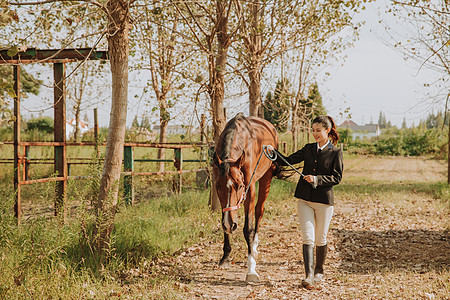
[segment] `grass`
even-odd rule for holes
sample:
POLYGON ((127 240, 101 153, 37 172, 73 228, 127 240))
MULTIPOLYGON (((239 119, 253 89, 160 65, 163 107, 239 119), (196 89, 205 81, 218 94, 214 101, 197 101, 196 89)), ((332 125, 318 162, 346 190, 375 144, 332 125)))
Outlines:
MULTIPOLYGON (((173 265, 177 265, 179 255, 194 245, 213 243, 221 245, 220 213, 211 213, 208 207, 209 190, 196 188, 193 174, 185 177, 185 189, 180 196, 167 191, 171 184, 170 178, 162 179, 141 177, 136 179, 136 204, 132 206, 121 205, 117 214, 112 242, 113 249, 106 263, 101 264, 90 249, 88 236, 92 229, 93 217, 90 207, 95 180, 70 181, 68 194, 69 222, 63 227, 45 213, 24 220, 24 224, 17 226, 12 215, 13 197, 9 174, 0 183, 0 275, 0 299, 107 299, 178 299, 191 297, 189 285, 185 285, 173 265)), ((448 230, 449 186, 440 180, 427 183, 415 181, 391 181, 358 175, 344 177, 342 184, 336 187, 336 212, 330 233, 331 252, 330 263, 332 289, 313 294, 320 298, 330 293, 330 298, 358 299, 367 298, 426 298, 428 294, 439 299, 448 295, 450 275, 445 259, 445 251, 441 248, 448 230), (428 257, 430 249, 436 250, 438 255, 428 257), (355 255, 364 259, 352 260, 355 255), (392 247, 392 238, 398 242, 392 247)), ((273 180, 263 222, 266 228, 283 221, 296 210, 293 195, 295 183, 273 180)), ((28 207, 33 208, 28 215, 36 215, 36 206, 49 207, 50 214, 55 185, 49 183, 24 187, 28 207)), ((245 261, 245 251, 235 252, 241 260, 245 261)), ((348 166, 360 163, 349 158, 348 166)), ((237 234, 238 242, 244 245, 242 235, 237 234)))

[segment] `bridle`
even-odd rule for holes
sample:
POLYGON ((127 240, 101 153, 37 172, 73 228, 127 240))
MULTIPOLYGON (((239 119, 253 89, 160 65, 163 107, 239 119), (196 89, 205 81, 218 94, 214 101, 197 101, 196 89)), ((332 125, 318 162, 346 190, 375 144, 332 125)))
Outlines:
MULTIPOLYGON (((263 145, 262 148, 263 148, 253 172, 248 185, 246 188, 245 194, 244 192, 236 205, 227 207, 222 210, 223 212, 230 211, 238 210, 239 209, 241 204, 245 199, 254 176, 257 168, 260 162, 262 155, 264 154, 269 160, 274 161, 277 159, 279 151, 272 147, 273 149, 274 150, 269 152, 268 147, 268 145, 263 145)), ((284 156, 280 156, 280 158, 284 161, 294 170, 302 177, 304 177, 305 176, 282 157, 284 156)))

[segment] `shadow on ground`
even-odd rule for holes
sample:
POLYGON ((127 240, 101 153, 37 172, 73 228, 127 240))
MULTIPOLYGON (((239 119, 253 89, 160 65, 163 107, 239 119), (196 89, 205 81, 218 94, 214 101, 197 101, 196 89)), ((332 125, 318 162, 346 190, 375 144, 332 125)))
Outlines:
POLYGON ((450 236, 449 231, 404 230, 372 231, 335 230, 333 234, 338 238, 336 245, 336 249, 340 254, 341 263, 339 268, 341 272, 362 274, 371 273, 385 269, 406 270, 422 273, 432 270, 450 270, 450 236))

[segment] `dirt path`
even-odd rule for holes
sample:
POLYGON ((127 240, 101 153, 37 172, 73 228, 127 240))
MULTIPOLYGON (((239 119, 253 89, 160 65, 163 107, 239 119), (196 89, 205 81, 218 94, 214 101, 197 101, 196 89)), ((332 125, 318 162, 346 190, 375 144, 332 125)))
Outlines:
POLYGON ((433 182, 445 180, 446 165, 442 162, 418 158, 347 158, 344 180, 336 191, 336 207, 329 234, 329 254, 326 266, 326 280, 318 290, 308 291, 299 286, 304 273, 301 257, 302 240, 299 232, 295 199, 279 201, 269 199, 266 208, 266 214, 259 235, 260 242, 257 268, 262 282, 249 284, 245 282, 247 250, 240 230, 232 239, 232 262, 229 266, 218 268, 217 263, 222 253, 222 242, 207 242, 193 246, 167 265, 176 276, 181 288, 185 293, 183 297, 191 299, 388 299, 392 298, 413 299, 449 299, 450 259, 449 211, 425 189, 433 182))

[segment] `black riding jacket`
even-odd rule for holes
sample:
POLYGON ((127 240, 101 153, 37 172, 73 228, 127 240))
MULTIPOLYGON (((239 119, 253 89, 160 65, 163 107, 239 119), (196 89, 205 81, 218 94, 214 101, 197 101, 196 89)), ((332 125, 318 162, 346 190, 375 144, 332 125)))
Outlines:
MULTIPOLYGON (((289 163, 293 165, 304 161, 303 174, 306 175, 313 175, 317 176, 317 187, 314 189, 312 185, 302 178, 300 178, 296 188, 294 197, 313 202, 321 203, 329 205, 334 205, 334 199, 333 186, 339 184, 342 178, 343 170, 343 154, 341 150, 329 142, 322 151, 318 151, 317 143, 306 144, 303 148, 287 157, 283 156, 289 163)), ((279 156, 275 162, 283 166, 287 165, 279 156)))

